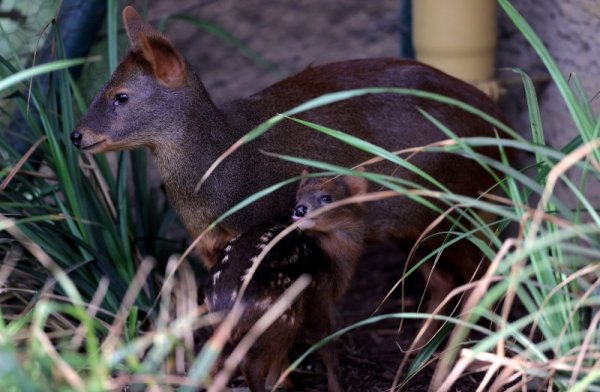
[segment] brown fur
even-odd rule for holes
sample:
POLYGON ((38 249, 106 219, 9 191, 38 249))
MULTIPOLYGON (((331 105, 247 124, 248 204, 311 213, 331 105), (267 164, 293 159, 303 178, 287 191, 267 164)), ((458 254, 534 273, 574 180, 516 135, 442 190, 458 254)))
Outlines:
MULTIPOLYGON (((283 316, 272 324, 258 340, 241 363, 241 369, 251 390, 255 392, 264 391, 265 378, 272 386, 287 365, 288 353, 292 343, 301 335, 310 343, 315 343, 332 333, 332 314, 333 304, 346 290, 352 273, 362 250, 365 209, 360 205, 353 204, 332 209, 311 218, 310 213, 331 202, 362 194, 366 191, 366 180, 356 177, 342 177, 335 179, 314 178, 302 180, 297 195, 297 205, 306 206, 306 217, 301 222, 301 229, 291 233, 273 248, 258 267, 242 300, 244 313, 232 332, 231 342, 225 353, 242 339, 268 308, 301 274, 309 274, 313 281, 283 316), (332 199, 325 204, 319 200, 325 194, 332 199)), ((229 311, 236 300, 243 279, 255 257, 270 240, 283 229, 286 225, 265 224, 254 227, 229 242, 218 262, 211 270, 205 291, 205 301, 211 311, 229 311)), ((328 374, 328 392, 341 391, 333 344, 328 344, 319 350, 328 374)))
MULTIPOLYGON (((124 21, 132 46, 106 85, 97 95, 71 138, 78 147, 93 153, 144 147, 151 150, 174 207, 191 235, 199 234, 216 218, 244 198, 268 186, 296 175, 298 165, 259 154, 263 150, 321 160, 348 167, 361 163, 372 156, 290 120, 285 120, 254 141, 240 149, 222 163, 196 193, 194 188, 212 162, 243 135, 264 121, 310 99, 332 92, 365 87, 397 87, 429 91, 463 101, 503 121, 503 117, 496 105, 476 88, 419 62, 392 58, 355 60, 312 67, 281 81, 250 97, 230 102, 218 107, 213 103, 199 78, 191 71, 180 54, 165 37, 148 24, 130 6, 124 9, 124 21), (114 93, 124 91, 130 96, 127 103, 116 106, 114 93)), ((459 137, 494 136, 493 127, 478 117, 444 104, 408 95, 374 93, 301 113, 298 117, 354 135, 391 151, 426 145, 445 139, 445 135, 417 110, 422 109, 439 120, 459 137)), ((369 208, 368 240, 412 244, 439 214, 405 197, 373 203, 369 208)), ((410 161, 455 193, 475 197, 495 183, 490 175, 474 162, 454 153, 417 153, 410 161)), ((226 219, 215 234, 198 245, 207 267, 214 265, 216 255, 226 240, 258 223, 285 216, 294 188, 287 186, 226 219)), ((460 281, 454 277, 470 276, 479 262, 479 252, 466 240, 444 251, 438 267, 433 272, 438 280, 448 283, 431 287, 433 298, 441 298, 460 281)), ((433 189, 437 188, 408 170, 386 161, 369 167, 370 171, 392 175, 433 189)), ((439 247, 442 236, 437 236, 421 244, 424 251, 439 247)), ((495 159, 499 155, 492 147, 481 151, 495 159)), ((447 222, 437 227, 440 232, 451 226, 447 222)), ((433 200, 443 211, 447 206, 433 200)))
MULTIPOLYGON (((366 207, 361 204, 352 204, 339 207, 310 219, 310 226, 306 223, 302 226, 304 230, 315 238, 324 252, 332 258, 332 265, 334 270, 332 274, 336 278, 332 281, 334 297, 334 301, 340 299, 347 289, 356 268, 356 264, 363 247, 364 230, 365 222, 356 218, 366 214, 366 207)), ((296 204, 307 206, 307 215, 321 207, 319 196, 327 194, 334 200, 341 200, 353 196, 363 195, 367 193, 367 182, 363 177, 345 176, 335 180, 323 177, 311 178, 304 177, 300 184, 296 198, 296 204)))

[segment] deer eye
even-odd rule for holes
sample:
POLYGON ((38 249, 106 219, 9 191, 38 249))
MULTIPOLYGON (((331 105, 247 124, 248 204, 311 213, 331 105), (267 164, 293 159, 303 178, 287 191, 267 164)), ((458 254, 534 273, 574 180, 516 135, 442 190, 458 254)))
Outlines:
POLYGON ((119 93, 115 95, 113 104, 114 106, 118 106, 124 104, 128 101, 128 95, 125 93, 119 93))
POLYGON ((332 199, 330 195, 325 194, 320 197, 320 201, 323 203, 331 203, 332 201, 332 199))

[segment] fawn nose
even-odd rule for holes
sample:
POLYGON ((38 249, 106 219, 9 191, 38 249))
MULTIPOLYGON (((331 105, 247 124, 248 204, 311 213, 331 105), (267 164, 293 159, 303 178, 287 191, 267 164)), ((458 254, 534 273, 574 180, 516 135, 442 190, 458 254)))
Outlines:
POLYGON ((80 148, 83 135, 78 131, 76 130, 72 132, 70 138, 75 147, 80 148))
POLYGON ((308 209, 305 205, 299 204, 294 209, 294 216, 297 217, 304 217, 306 214, 308 210, 308 209))

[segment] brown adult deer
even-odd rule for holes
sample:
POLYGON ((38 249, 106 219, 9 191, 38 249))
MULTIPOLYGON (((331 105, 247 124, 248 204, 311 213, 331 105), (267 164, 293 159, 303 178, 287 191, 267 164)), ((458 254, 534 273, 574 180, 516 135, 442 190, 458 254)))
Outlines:
MULTIPOLYGON (((348 167, 360 164, 371 156, 344 143, 289 120, 284 120, 256 140, 242 147, 222 162, 196 192, 195 187, 212 162, 244 134, 271 117, 326 93, 368 87, 395 87, 424 90, 462 101, 504 122, 498 107, 479 90, 438 70, 415 61, 390 58, 354 60, 310 67, 251 96, 216 106, 201 81, 177 49, 160 32, 144 21, 131 6, 123 10, 124 22, 132 47, 95 99, 71 136, 73 143, 82 150, 94 153, 147 147, 151 151, 167 190, 168 196, 191 236, 197 236, 217 217, 247 196, 298 173, 298 165, 261 154, 261 150, 321 160, 348 167)), ((484 120, 459 108, 417 96, 387 93, 364 95, 301 113, 299 118, 340 130, 392 151, 427 145, 447 138, 419 109, 425 110, 460 137, 495 136, 494 128, 484 120)), ((367 241, 391 241, 411 245, 441 213, 405 197, 399 197, 373 203, 369 207, 367 241)), ((287 186, 229 217, 200 241, 198 249, 207 267, 214 265, 218 254, 235 235, 254 225, 288 215, 288 202, 294 197, 294 186, 287 186)), ((411 157, 410 161, 453 193, 474 197, 494 184, 492 176, 473 161, 457 154, 442 152, 422 152, 411 157)), ((481 256, 468 241, 462 241, 444 251, 436 269, 423 268, 431 282, 430 310, 461 280, 467 279, 476 269, 481 256)), ((414 172, 388 162, 381 162, 368 167, 370 171, 391 175, 434 189, 433 185, 414 172)), ((443 235, 421 243, 421 249, 434 249, 440 245, 443 235)), ((480 152, 496 158, 497 150, 481 148, 480 152)), ((450 224, 440 224, 436 231, 445 231, 450 224)))

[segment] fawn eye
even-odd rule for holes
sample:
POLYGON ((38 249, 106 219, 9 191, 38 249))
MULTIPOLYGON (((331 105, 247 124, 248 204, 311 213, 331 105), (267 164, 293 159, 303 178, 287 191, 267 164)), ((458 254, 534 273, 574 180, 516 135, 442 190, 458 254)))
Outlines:
POLYGON ((113 104, 116 106, 124 104, 128 101, 128 95, 125 93, 119 93, 115 95, 113 104))
POLYGON ((327 194, 320 196, 320 201, 324 203, 331 203, 332 201, 332 199, 330 195, 325 195, 327 194))

